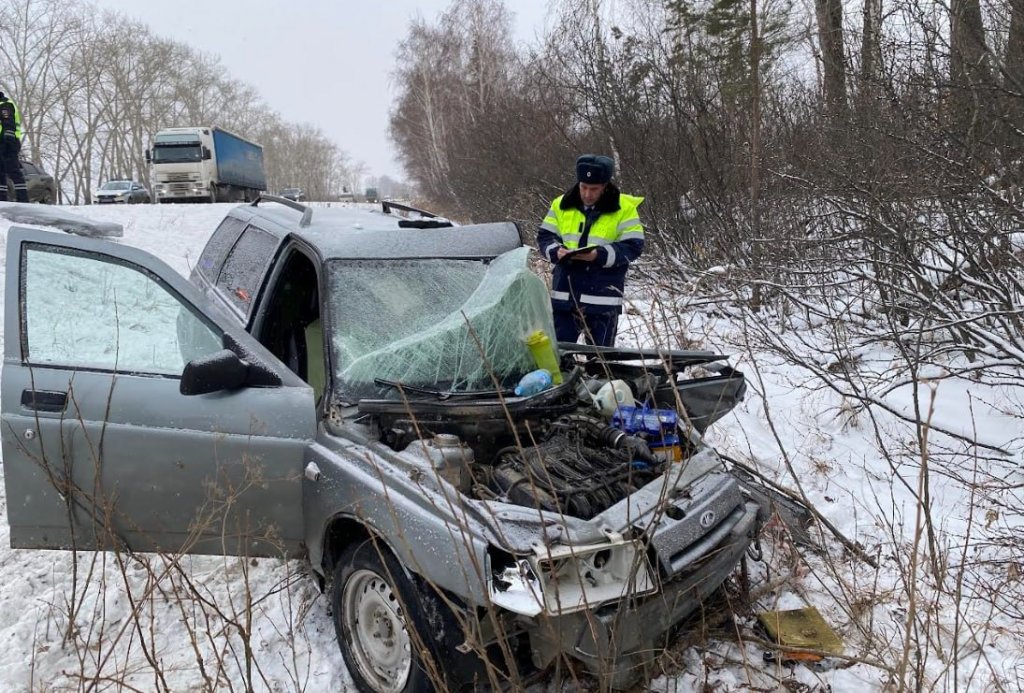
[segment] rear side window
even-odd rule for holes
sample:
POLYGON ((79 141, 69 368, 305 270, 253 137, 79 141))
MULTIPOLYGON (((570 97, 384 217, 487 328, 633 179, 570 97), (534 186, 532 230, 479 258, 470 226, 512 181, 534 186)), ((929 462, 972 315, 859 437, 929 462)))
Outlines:
POLYGON ((278 243, 278 239, 272 235, 253 226, 249 226, 234 245, 226 259, 216 281, 217 286, 244 315, 248 315, 253 300, 259 288, 260 282, 278 243))
POLYGON ((226 257, 229 251, 238 239, 246 223, 233 217, 227 217, 221 223, 210 238, 199 259, 198 268, 201 274, 208 279, 211 283, 215 282, 226 257))

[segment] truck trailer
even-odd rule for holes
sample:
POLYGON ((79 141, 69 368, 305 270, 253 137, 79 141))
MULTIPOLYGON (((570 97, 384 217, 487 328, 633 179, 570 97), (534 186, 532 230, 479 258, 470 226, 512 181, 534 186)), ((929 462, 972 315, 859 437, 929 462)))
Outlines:
POLYGON ((225 202, 252 201, 267 188, 262 146, 218 127, 182 127, 163 129, 156 133, 151 150, 145 154, 150 165, 154 199, 157 203, 176 201, 225 202))

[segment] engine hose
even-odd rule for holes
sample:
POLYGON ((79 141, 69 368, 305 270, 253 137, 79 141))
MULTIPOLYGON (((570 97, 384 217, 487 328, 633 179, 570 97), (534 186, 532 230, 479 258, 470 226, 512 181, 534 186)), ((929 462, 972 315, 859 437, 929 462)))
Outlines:
POLYGON ((585 429, 600 442, 611 448, 630 452, 634 457, 649 463, 658 463, 659 461, 651 451, 643 439, 630 435, 599 420, 592 417, 580 414, 562 416, 559 420, 568 423, 573 423, 585 429))

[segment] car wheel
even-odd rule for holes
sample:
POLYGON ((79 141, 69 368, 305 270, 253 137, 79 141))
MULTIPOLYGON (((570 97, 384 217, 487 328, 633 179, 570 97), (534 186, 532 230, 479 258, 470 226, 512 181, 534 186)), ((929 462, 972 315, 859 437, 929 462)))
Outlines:
POLYGON ((407 693, 448 689, 457 690, 463 675, 470 676, 474 668, 472 662, 457 661, 467 657, 454 649, 463 642, 462 631, 451 612, 442 600, 428 588, 422 588, 409 578, 398 561, 382 544, 368 540, 346 548, 336 564, 331 589, 333 618, 340 649, 358 689, 380 693, 407 693))
POLYGON ((209 197, 209 203, 215 203, 218 201, 218 197, 216 188, 211 186, 209 197))

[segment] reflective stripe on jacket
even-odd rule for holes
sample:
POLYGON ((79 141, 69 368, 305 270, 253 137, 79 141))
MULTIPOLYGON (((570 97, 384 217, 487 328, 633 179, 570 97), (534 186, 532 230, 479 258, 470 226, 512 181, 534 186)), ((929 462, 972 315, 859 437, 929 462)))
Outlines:
POLYGON ((625 279, 629 264, 642 254, 644 246, 644 232, 638 216, 638 207, 644 198, 621 193, 615 185, 609 184, 589 215, 584 210, 577 185, 554 200, 538 230, 538 249, 549 262, 556 263, 558 249, 597 248, 597 259, 591 263, 567 261, 555 265, 552 278, 552 306, 557 309, 573 309, 576 305, 588 312, 621 312, 625 279))

